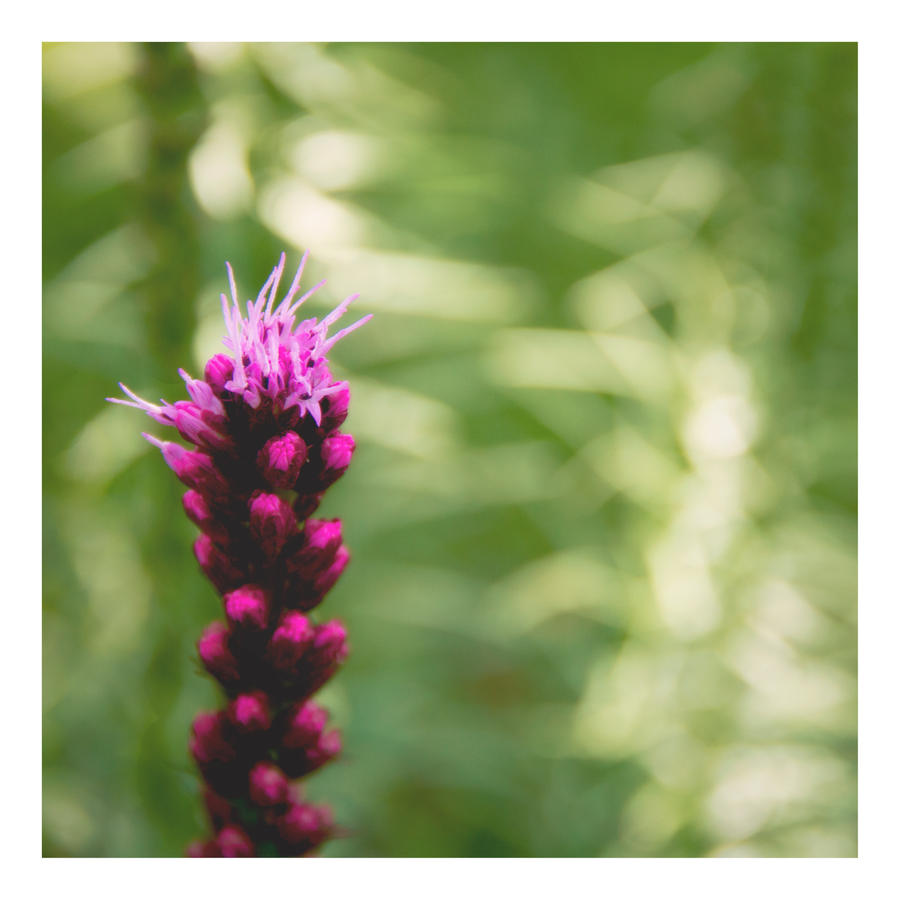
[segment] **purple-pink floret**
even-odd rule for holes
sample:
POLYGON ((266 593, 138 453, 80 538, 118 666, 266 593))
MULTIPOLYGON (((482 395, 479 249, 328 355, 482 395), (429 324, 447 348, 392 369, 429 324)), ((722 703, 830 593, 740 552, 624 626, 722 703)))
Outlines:
POLYGON ((317 624, 309 617, 338 579, 350 559, 339 520, 311 519, 325 490, 348 469, 355 447, 353 437, 338 430, 347 418, 350 394, 347 382, 333 380, 326 357, 333 344, 371 318, 365 317, 329 337, 329 331, 355 298, 350 296, 325 318, 296 321, 297 310, 320 286, 297 297, 306 254, 283 300, 275 302, 286 259, 283 254, 259 294, 242 309, 231 268, 227 266, 231 298, 222 297, 227 351, 210 358, 199 381, 180 370, 190 400, 150 404, 121 384, 128 399, 109 399, 142 410, 160 424, 172 426, 193 448, 145 435, 188 489, 182 500, 186 514, 201 532, 193 547, 199 565, 222 597, 225 621, 212 622, 196 644, 200 662, 225 692, 224 708, 196 716, 188 746, 202 776, 211 836, 187 847, 188 857, 293 856, 310 854, 336 833, 330 808, 306 803, 296 779, 319 768, 341 753, 340 732, 326 729, 327 712, 309 700, 338 670, 347 655, 347 630, 338 620, 317 624))

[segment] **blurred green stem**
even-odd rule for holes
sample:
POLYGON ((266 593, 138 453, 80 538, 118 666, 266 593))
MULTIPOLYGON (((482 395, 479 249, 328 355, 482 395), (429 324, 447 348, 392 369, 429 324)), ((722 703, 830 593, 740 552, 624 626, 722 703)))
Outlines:
MULTIPOLYGON (((196 325, 195 301, 200 285, 200 212, 192 196, 188 175, 189 155, 205 127, 208 118, 205 101, 199 89, 196 67, 186 45, 179 43, 148 43, 139 45, 140 61, 135 85, 144 110, 146 156, 144 176, 138 188, 136 218, 153 251, 154 262, 139 289, 144 308, 147 344, 157 372, 151 377, 163 385, 174 380, 176 370, 190 359, 190 344, 196 325)), ((143 708, 147 711, 137 753, 144 759, 136 771, 152 772, 158 760, 172 757, 166 742, 166 723, 172 716, 185 680, 191 678, 190 644, 193 638, 183 633, 183 604, 191 600, 191 591, 183 582, 184 567, 162 565, 164 560, 182 559, 186 553, 177 500, 169 482, 169 473, 154 466, 152 476, 160 499, 150 509, 142 545, 149 570, 154 573, 154 598, 156 606, 153 652, 144 681, 143 708)), ((190 815, 196 791, 185 791, 186 779, 172 769, 166 782, 141 778, 137 787, 144 814, 160 838, 160 852, 177 855, 194 826, 190 815)), ((185 749, 188 723, 184 725, 185 749)))
POLYGON ((143 179, 138 188, 138 220, 154 251, 155 263, 142 286, 149 347, 165 378, 189 357, 189 342, 196 325, 194 301, 199 289, 199 211, 191 194, 188 176, 188 156, 204 129, 208 118, 193 59, 183 43, 144 43, 139 46, 140 59, 136 88, 145 111, 147 157, 143 179))

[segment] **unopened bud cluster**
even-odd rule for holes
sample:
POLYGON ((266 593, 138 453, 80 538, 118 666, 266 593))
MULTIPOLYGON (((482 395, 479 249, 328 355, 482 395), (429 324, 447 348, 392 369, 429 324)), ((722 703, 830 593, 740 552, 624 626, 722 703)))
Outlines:
POLYGON ((173 426, 195 449, 145 436, 162 451, 165 460, 188 489, 182 500, 186 514, 201 532, 193 547, 199 566, 222 597, 223 619, 208 625, 196 645, 201 663, 224 690, 224 708, 195 717, 189 748, 205 782, 204 799, 213 835, 188 847, 190 856, 306 855, 336 833, 330 808, 307 803, 296 779, 315 771, 341 752, 340 733, 328 727, 327 712, 310 699, 334 674, 347 656, 347 632, 339 621, 315 622, 311 614, 339 578, 351 558, 342 540, 341 521, 312 518, 326 489, 347 470, 354 450, 353 437, 339 430, 348 413, 349 386, 332 380, 325 355, 334 342, 366 319, 329 338, 327 329, 346 309, 349 299, 320 322, 313 318, 294 325, 294 313, 310 292, 294 302, 303 263, 285 299, 273 309, 284 257, 243 317, 230 270, 233 307, 222 297, 231 356, 219 353, 206 364, 203 381, 183 374, 191 400, 156 406, 123 388, 131 400, 119 401, 143 410, 160 423, 173 426))

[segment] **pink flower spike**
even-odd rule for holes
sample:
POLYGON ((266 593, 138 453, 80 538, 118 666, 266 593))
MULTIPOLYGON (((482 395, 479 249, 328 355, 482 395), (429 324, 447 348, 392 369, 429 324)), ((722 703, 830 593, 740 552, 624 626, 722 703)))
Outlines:
POLYGON ((316 770, 341 752, 340 732, 326 729, 328 713, 309 699, 334 676, 347 654, 347 630, 337 620, 314 626, 303 612, 317 606, 342 573, 350 558, 338 519, 311 519, 327 488, 347 470, 355 448, 353 437, 338 430, 348 418, 350 385, 333 377, 327 356, 332 346, 370 319, 368 315, 337 331, 337 325, 357 296, 349 296, 322 318, 297 316, 302 304, 325 284, 324 279, 307 291, 300 286, 309 254, 305 252, 286 294, 279 299, 287 259, 283 252, 253 300, 240 297, 231 265, 226 263, 229 296, 221 294, 225 349, 208 360, 199 379, 179 369, 187 394, 181 399, 151 403, 121 384, 123 395, 110 401, 137 409, 162 426, 174 429, 186 444, 145 434, 187 489, 182 500, 186 516, 201 530, 193 549, 201 569, 222 597, 225 619, 207 626, 197 642, 198 660, 224 691, 219 711, 196 716, 188 745, 200 774, 212 835, 187 847, 191 857, 296 856, 312 854, 323 841, 337 836, 330 809, 304 803, 302 787, 290 781, 316 770))
MULTIPOLYGON (((241 307, 231 265, 226 263, 231 297, 221 296, 223 316, 227 332, 224 342, 234 358, 230 360, 221 354, 209 362, 202 382, 184 376, 193 402, 202 409, 218 415, 224 414, 217 402, 228 392, 251 408, 257 410, 265 397, 282 410, 297 407, 300 415, 308 414, 316 424, 320 424, 322 402, 335 384, 325 364, 325 357, 334 344, 369 320, 370 316, 363 317, 329 338, 328 330, 344 313, 358 295, 349 296, 319 322, 314 317, 293 328, 294 312, 325 282, 318 284, 295 301, 307 256, 303 260, 285 298, 276 306, 276 297, 285 262, 284 253, 264 284, 255 302, 248 301, 245 314, 241 307)), ((158 406, 146 402, 123 386, 130 401, 114 400, 143 410, 162 424, 172 424, 168 405, 158 406)), ((215 437, 208 442, 215 446, 215 437)))

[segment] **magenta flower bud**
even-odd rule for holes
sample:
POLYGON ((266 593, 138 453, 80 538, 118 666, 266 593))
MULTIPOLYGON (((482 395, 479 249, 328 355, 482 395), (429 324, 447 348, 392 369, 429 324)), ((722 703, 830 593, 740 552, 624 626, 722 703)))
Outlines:
POLYGON ((317 576, 314 582, 314 589, 315 593, 320 599, 324 597, 337 581, 349 562, 350 558, 349 552, 345 546, 341 546, 338 550, 332 563, 324 572, 317 576))
POLYGON ((283 841, 291 847, 296 854, 306 853, 316 848, 329 836, 333 828, 333 817, 328 807, 303 804, 295 804, 277 822, 278 832, 283 841))
POLYGON ((207 363, 204 370, 204 379, 216 395, 220 397, 226 392, 225 384, 231 379, 234 371, 234 361, 225 354, 216 354, 207 363))
POLYGON ((301 673, 296 686, 305 698, 310 696, 331 678, 341 663, 345 660, 348 653, 345 627, 339 622, 334 620, 317 627, 313 645, 306 653, 301 664, 301 673))
POLYGON ((346 628, 339 620, 332 620, 317 627, 312 649, 312 654, 318 664, 323 665, 339 664, 344 661, 348 653, 346 628))
POLYGON ((321 759, 323 763, 334 758, 339 755, 342 749, 342 742, 339 730, 334 729, 323 734, 316 746, 315 750, 317 756, 321 759))
POLYGON ((306 560, 324 557, 332 558, 342 543, 342 524, 340 519, 324 520, 309 519, 306 523, 303 534, 304 540, 302 555, 306 560))
POLYGON ((330 486, 341 477, 349 466, 355 447, 355 442, 351 435, 338 432, 324 440, 321 445, 321 455, 323 467, 319 479, 320 483, 324 487, 330 486))
POLYGON ((254 733, 265 732, 270 727, 271 717, 268 697, 262 690, 239 695, 232 700, 228 708, 228 718, 237 731, 245 733, 254 733))
POLYGON ((245 831, 237 825, 228 825, 219 832, 216 841, 222 857, 252 857, 255 852, 253 843, 245 831))
POLYGON ((230 486, 209 455, 203 452, 187 450, 179 445, 171 442, 162 442, 149 435, 143 434, 149 441, 160 448, 166 461, 181 481, 188 487, 199 492, 209 499, 220 499, 229 497, 230 486))
POLYGON ((291 506, 276 494, 258 493, 250 500, 249 509, 250 532, 254 540, 260 547, 268 560, 272 560, 279 555, 290 535, 296 532, 297 522, 291 506))
POLYGON ((285 577, 283 587, 283 597, 285 605, 305 611, 317 606, 342 573, 349 560, 349 553, 341 544, 341 520, 319 520, 309 519, 306 524, 299 547, 288 555, 285 561, 285 577))
POLYGON ((288 801, 289 793, 289 782, 284 773, 277 765, 267 762, 259 762, 251 771, 249 777, 249 792, 251 801, 256 805, 262 807, 269 807, 281 805, 288 801))
POLYGON ((214 450, 222 450, 232 448, 232 443, 230 439, 217 429, 225 424, 224 417, 216 415, 195 403, 187 401, 177 401, 169 411, 173 424, 184 439, 199 446, 214 450))
POLYGON ((249 630, 263 630, 268 623, 269 609, 269 603, 265 592, 258 586, 250 584, 241 587, 226 594, 223 599, 226 616, 234 626, 249 630))
POLYGON ((315 638, 315 630, 307 618, 297 611, 287 611, 283 615, 270 640, 265 656, 275 668, 283 672, 292 672, 309 647, 311 647, 315 638))
POLYGON ((285 567, 288 574, 293 577, 312 578, 324 571, 333 561, 342 541, 342 527, 340 519, 326 520, 308 519, 304 527, 301 546, 285 560, 285 567))
POLYGON ((336 729, 315 736, 306 746, 291 748, 285 748, 282 752, 280 759, 284 770, 290 777, 299 777, 309 774, 325 765, 340 754, 342 747, 340 734, 336 729))
POLYGON ((321 427, 327 433, 339 427, 344 423, 348 414, 350 395, 349 385, 343 383, 342 387, 328 396, 325 403, 321 427))
POLYGON ((196 490, 189 490, 183 496, 182 500, 184 509, 188 517, 202 532, 223 543, 227 542, 229 538, 229 533, 227 528, 211 510, 209 505, 205 498, 196 490))
POLYGON ((257 454, 257 469, 270 486, 276 489, 288 489, 293 487, 297 480, 301 469, 308 456, 307 445, 299 435, 291 430, 282 435, 271 438, 257 454))
POLYGON ((298 774, 307 774, 320 768, 338 756, 343 748, 339 730, 332 730, 321 735, 317 743, 306 751, 306 766, 298 774))
POLYGON ((327 722, 328 714, 326 710, 311 701, 295 705, 282 738, 282 745, 287 748, 294 749, 303 749, 315 745, 322 733, 327 722))
POLYGON ((234 565, 229 557, 209 536, 204 534, 197 539, 194 544, 194 553, 203 572, 220 592, 224 592, 244 580, 244 574, 234 565))
POLYGON ((202 765, 212 762, 231 762, 235 757, 235 749, 228 740, 226 728, 226 718, 224 712, 201 712, 194 719, 190 744, 190 751, 198 763, 202 765))
POLYGON ((240 675, 237 661, 230 649, 229 644, 230 630, 223 622, 212 622, 203 632, 197 644, 198 653, 201 661, 208 672, 225 686, 237 683, 240 679, 240 675))

